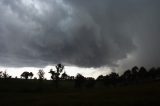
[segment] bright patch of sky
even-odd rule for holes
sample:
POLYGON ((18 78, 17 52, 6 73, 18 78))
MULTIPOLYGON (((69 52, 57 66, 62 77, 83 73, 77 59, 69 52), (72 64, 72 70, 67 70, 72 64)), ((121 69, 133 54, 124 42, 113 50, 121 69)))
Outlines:
MULTIPOLYGON (((65 67, 62 73, 65 72, 69 75, 71 76, 75 76, 79 73, 86 77, 92 77, 96 78, 100 75, 105 75, 110 73, 111 71, 112 70, 106 67, 100 68, 82 68, 74 66, 65 66, 65 67)), ((38 78, 38 75, 37 74, 39 69, 43 69, 43 70, 45 73, 45 78, 49 80, 50 80, 51 75, 47 72, 51 71, 49 70, 52 69, 55 71, 55 69, 56 71, 55 66, 46 66, 48 67, 40 68, 30 67, 16 68, 12 68, 14 67, 10 68, 2 67, 1 66, 0 71, 4 71, 2 72, 6 71, 11 77, 12 75, 12 78, 16 78, 14 77, 20 78, 20 76, 24 71, 33 72, 34 75, 33 78, 35 77, 38 78)))

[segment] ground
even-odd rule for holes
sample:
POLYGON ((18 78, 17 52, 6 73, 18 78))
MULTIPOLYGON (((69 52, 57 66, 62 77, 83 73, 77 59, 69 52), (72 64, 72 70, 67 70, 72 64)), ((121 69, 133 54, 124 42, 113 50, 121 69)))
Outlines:
POLYGON ((53 106, 62 106, 60 105, 67 106, 138 106, 155 106, 159 106, 160 104, 160 82, 153 82, 142 84, 135 85, 121 86, 116 86, 118 87, 112 86, 108 87, 100 86, 101 85, 99 82, 95 88, 87 88, 83 87, 78 89, 74 88, 74 82, 72 81, 61 81, 60 84, 59 88, 55 88, 54 83, 51 82, 53 81, 46 81, 40 82, 36 80, 7 80, 1 79, 0 82, 0 106, 53 106))

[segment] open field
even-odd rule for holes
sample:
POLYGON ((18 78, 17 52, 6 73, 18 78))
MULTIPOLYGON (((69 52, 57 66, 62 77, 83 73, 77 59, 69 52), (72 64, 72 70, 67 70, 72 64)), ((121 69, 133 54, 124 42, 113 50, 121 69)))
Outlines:
POLYGON ((0 106, 9 106, 7 105, 16 106, 59 106, 63 105, 70 106, 74 105, 75 106, 97 106, 95 105, 103 106, 101 105, 108 106, 139 106, 159 106, 160 104, 160 82, 155 82, 144 84, 139 85, 135 85, 116 87, 104 87, 99 82, 95 88, 80 88, 78 89, 74 88, 74 82, 72 81, 64 81, 60 82, 60 87, 56 89, 53 84, 52 81, 48 81, 40 82, 36 80, 21 80, 11 79, 9 80, 0 80, 0 106))

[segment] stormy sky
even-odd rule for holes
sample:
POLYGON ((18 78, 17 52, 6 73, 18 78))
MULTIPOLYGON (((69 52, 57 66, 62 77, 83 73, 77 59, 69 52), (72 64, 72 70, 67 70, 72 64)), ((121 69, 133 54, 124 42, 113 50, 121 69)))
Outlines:
POLYGON ((43 67, 60 63, 71 66, 75 66, 85 68, 95 68, 108 67, 119 70, 133 67, 135 65, 149 67, 160 65, 160 48, 159 44, 160 40, 160 0, 0 0, 0 65, 10 67, 43 67))

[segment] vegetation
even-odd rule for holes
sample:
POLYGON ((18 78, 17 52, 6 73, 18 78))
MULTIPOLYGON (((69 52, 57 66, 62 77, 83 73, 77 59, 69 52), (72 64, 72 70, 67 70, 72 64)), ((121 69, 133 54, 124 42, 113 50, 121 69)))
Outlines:
POLYGON ((26 71, 21 74, 21 78, 29 79, 28 78, 30 77, 31 80, 33 76, 33 73, 32 72, 28 72, 26 71))
POLYGON ((102 105, 107 106, 115 106, 119 105, 126 106, 133 106, 138 105, 145 106, 156 105, 160 105, 159 101, 160 93, 160 68, 152 68, 147 70, 143 67, 138 68, 136 66, 131 69, 127 70, 121 75, 117 73, 113 72, 110 74, 105 76, 101 75, 96 79, 91 77, 87 78, 80 74, 75 77, 67 75, 67 73, 63 72, 64 66, 61 64, 57 64, 55 72, 51 69, 49 73, 51 73, 51 80, 45 80, 44 75, 45 74, 43 70, 39 70, 38 75, 40 79, 32 79, 33 75, 29 72, 26 71, 21 74, 22 79, 13 78, 6 73, 8 72, 0 72, 0 93, 1 105, 24 106, 33 106, 54 105, 85 106, 83 105, 90 106, 102 105))
POLYGON ((44 75, 45 73, 41 68, 38 73, 39 80, 43 80, 44 79, 44 75))
MULTIPOLYGON (((55 72, 51 69, 49 73, 51 73, 51 79, 54 80, 55 80, 56 88, 60 85, 58 85, 59 81, 60 72, 61 74, 64 68, 65 67, 61 64, 57 64, 56 67, 56 72, 55 72)), ((64 76, 65 75, 61 76, 64 77, 64 76)), ((63 77, 63 79, 64 79, 64 78, 63 77)))

